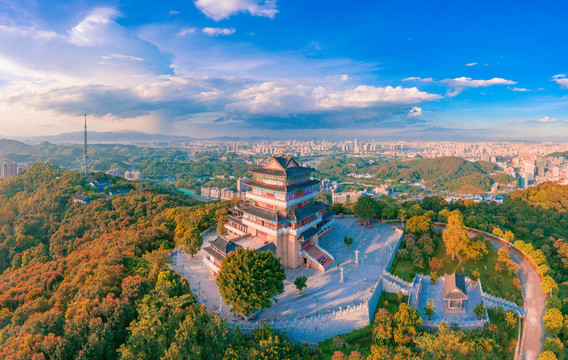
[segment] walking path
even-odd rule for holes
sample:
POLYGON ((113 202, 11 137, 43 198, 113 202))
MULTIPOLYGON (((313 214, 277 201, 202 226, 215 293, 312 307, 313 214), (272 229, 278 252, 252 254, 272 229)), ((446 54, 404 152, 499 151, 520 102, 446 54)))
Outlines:
MULTIPOLYGON (((520 346, 519 356, 514 357, 519 360, 536 360, 542 350, 542 346, 546 337, 546 332, 544 329, 544 323, 542 319, 546 310, 545 305, 546 299, 546 295, 542 292, 540 279, 536 271, 530 262, 515 248, 509 248, 512 260, 519 266, 518 275, 521 285, 521 290, 523 295, 525 316, 520 346)), ((490 240, 495 251, 507 245, 492 236, 470 229, 470 236, 479 233, 483 234, 485 238, 490 240)), ((439 231, 443 228, 436 224, 435 229, 439 231)))

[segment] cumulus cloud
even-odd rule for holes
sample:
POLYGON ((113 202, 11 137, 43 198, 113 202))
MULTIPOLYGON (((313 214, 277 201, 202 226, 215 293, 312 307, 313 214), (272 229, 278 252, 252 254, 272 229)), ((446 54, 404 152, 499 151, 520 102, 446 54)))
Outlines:
POLYGON ((233 28, 218 28, 206 27, 202 29, 203 33, 210 36, 217 36, 221 35, 225 36, 230 35, 235 33, 235 29, 233 28))
POLYGON ((351 109, 358 109, 388 107, 415 104, 440 99, 439 95, 431 94, 420 91, 416 88, 390 87, 376 87, 363 85, 339 91, 335 91, 321 86, 315 87, 293 81, 286 81, 282 82, 265 82, 249 86, 235 95, 236 102, 229 105, 230 109, 246 110, 255 113, 260 113, 288 115, 297 112, 306 112, 351 109))
POLYGON ((514 87, 513 86, 512 91, 517 92, 528 92, 533 90, 531 90, 526 88, 522 88, 514 87))
MULTIPOLYGON (((332 68, 326 61, 316 64, 326 68, 329 73, 314 73, 308 78, 292 80, 282 76, 272 76, 273 81, 265 81, 266 75, 249 76, 200 76, 200 69, 190 76, 172 72, 173 56, 160 50, 157 46, 134 35, 114 21, 120 14, 114 10, 98 8, 92 11, 68 31, 58 33, 34 29, 0 26, 0 107, 5 122, 18 122, 19 128, 36 129, 29 123, 23 124, 22 109, 35 116, 24 117, 28 119, 48 118, 61 129, 68 128, 64 122, 86 112, 116 129, 123 123, 143 131, 160 131, 159 125, 165 133, 169 125, 214 123, 220 126, 249 126, 259 129, 351 128, 370 124, 374 126, 394 118, 410 123, 407 110, 426 102, 438 100, 441 96, 418 90, 416 87, 355 85, 345 73, 345 63, 332 68), (153 127, 148 127, 145 122, 151 122, 153 127)), ((228 65, 241 67, 251 65, 244 57, 228 65)), ((263 64, 274 72, 275 66, 263 64)), ((216 73, 227 73, 224 67, 216 73)))
POLYGON ((276 0, 199 0, 195 0, 195 6, 207 16, 216 21, 228 18, 233 15, 242 12, 247 12, 251 15, 272 18, 278 13, 276 6, 276 0))
POLYGON ((473 62, 465 64, 465 66, 471 67, 472 66, 478 65, 478 63, 476 62, 473 62))
POLYGON ((419 117, 422 116, 423 113, 422 108, 418 107, 414 107, 408 111, 407 116, 409 118, 419 117))
POLYGON ((566 74, 557 74, 552 77, 552 81, 556 82, 564 88, 568 88, 568 79, 566 76, 566 74))
POLYGON ((81 46, 92 46, 103 45, 113 39, 113 32, 119 27, 114 21, 120 14, 116 9, 110 8, 98 8, 95 9, 77 25, 69 31, 69 41, 73 44, 81 46))

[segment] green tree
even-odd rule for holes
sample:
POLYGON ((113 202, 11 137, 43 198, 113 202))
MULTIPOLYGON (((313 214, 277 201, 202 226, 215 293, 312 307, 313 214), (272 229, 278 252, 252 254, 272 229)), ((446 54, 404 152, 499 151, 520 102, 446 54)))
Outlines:
POLYGON ((270 308, 271 304, 271 299, 276 295, 281 294, 284 290, 283 282, 286 277, 285 271, 280 262, 271 252, 246 249, 239 247, 236 251, 229 254, 222 262, 220 271, 216 280, 221 296, 226 303, 232 306, 232 311, 236 313, 251 314, 260 309, 270 308))
POLYGON ((555 335, 559 334, 563 326, 563 316, 560 310, 556 309, 557 308, 553 308, 547 310, 543 318, 545 330, 550 334, 555 335))
POLYGON ((295 278, 294 284, 295 286, 298 291, 298 294, 300 294, 302 290, 303 289, 307 287, 306 281, 307 283, 307 277, 305 276, 299 276, 295 278))
POLYGON ((427 301, 427 305, 422 309, 424 309, 424 313, 431 321, 431 319, 435 312, 435 306, 434 299, 430 299, 427 301))
POLYGON ((347 247, 349 247, 353 244, 353 240, 354 241, 352 237, 346 236, 344 238, 344 242, 347 247))
POLYGON ((353 213, 360 217, 361 219, 380 218, 381 216, 381 209, 380 202, 374 199, 369 196, 361 196, 355 203, 352 208, 353 213))
POLYGON ((484 317, 486 312, 486 308, 482 302, 479 302, 474 308, 474 313, 480 320, 484 317))
POLYGON ((555 308, 561 310, 562 308, 562 303, 558 296, 551 296, 546 302, 546 308, 548 309, 555 308))
POLYGON ((546 351, 551 351, 555 353, 556 355, 560 355, 561 354, 564 347, 562 342, 559 338, 555 337, 547 337, 543 345, 543 349, 546 351))
POLYGON ((451 255, 453 261, 456 255, 460 259, 460 263, 466 252, 469 244, 468 232, 463 222, 462 214, 457 210, 454 210, 448 218, 448 223, 443 232, 443 239, 446 246, 446 253, 451 255))

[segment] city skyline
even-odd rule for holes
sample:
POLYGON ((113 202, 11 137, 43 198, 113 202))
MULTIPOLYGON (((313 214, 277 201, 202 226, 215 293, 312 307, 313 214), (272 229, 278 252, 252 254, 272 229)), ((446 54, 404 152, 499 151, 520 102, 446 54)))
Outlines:
POLYGON ((98 132, 128 130, 203 138, 221 136, 255 136, 339 138, 370 137, 399 139, 516 140, 563 141, 568 129, 568 68, 563 60, 568 52, 559 45, 568 33, 561 16, 566 4, 551 6, 513 2, 464 4, 411 2, 404 4, 368 2, 353 4, 337 3, 236 0, 171 1, 167 4, 102 1, 89 2, 63 1, 50 5, 28 1, 0 1, 0 121, 0 137, 51 135, 81 130, 83 113, 89 113, 89 128, 98 132))

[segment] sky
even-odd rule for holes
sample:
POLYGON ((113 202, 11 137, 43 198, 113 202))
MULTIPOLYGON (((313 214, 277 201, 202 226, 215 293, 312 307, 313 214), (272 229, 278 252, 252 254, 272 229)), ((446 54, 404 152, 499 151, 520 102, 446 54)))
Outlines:
POLYGON ((51 135, 82 130, 83 114, 87 114, 91 131, 115 131, 128 130, 203 138, 221 136, 248 136, 334 139, 355 137, 400 140, 492 140, 566 141, 568 130, 568 31, 567 2, 507 1, 430 1, 262 0, 80 1, 0 0, 0 137, 51 135))

